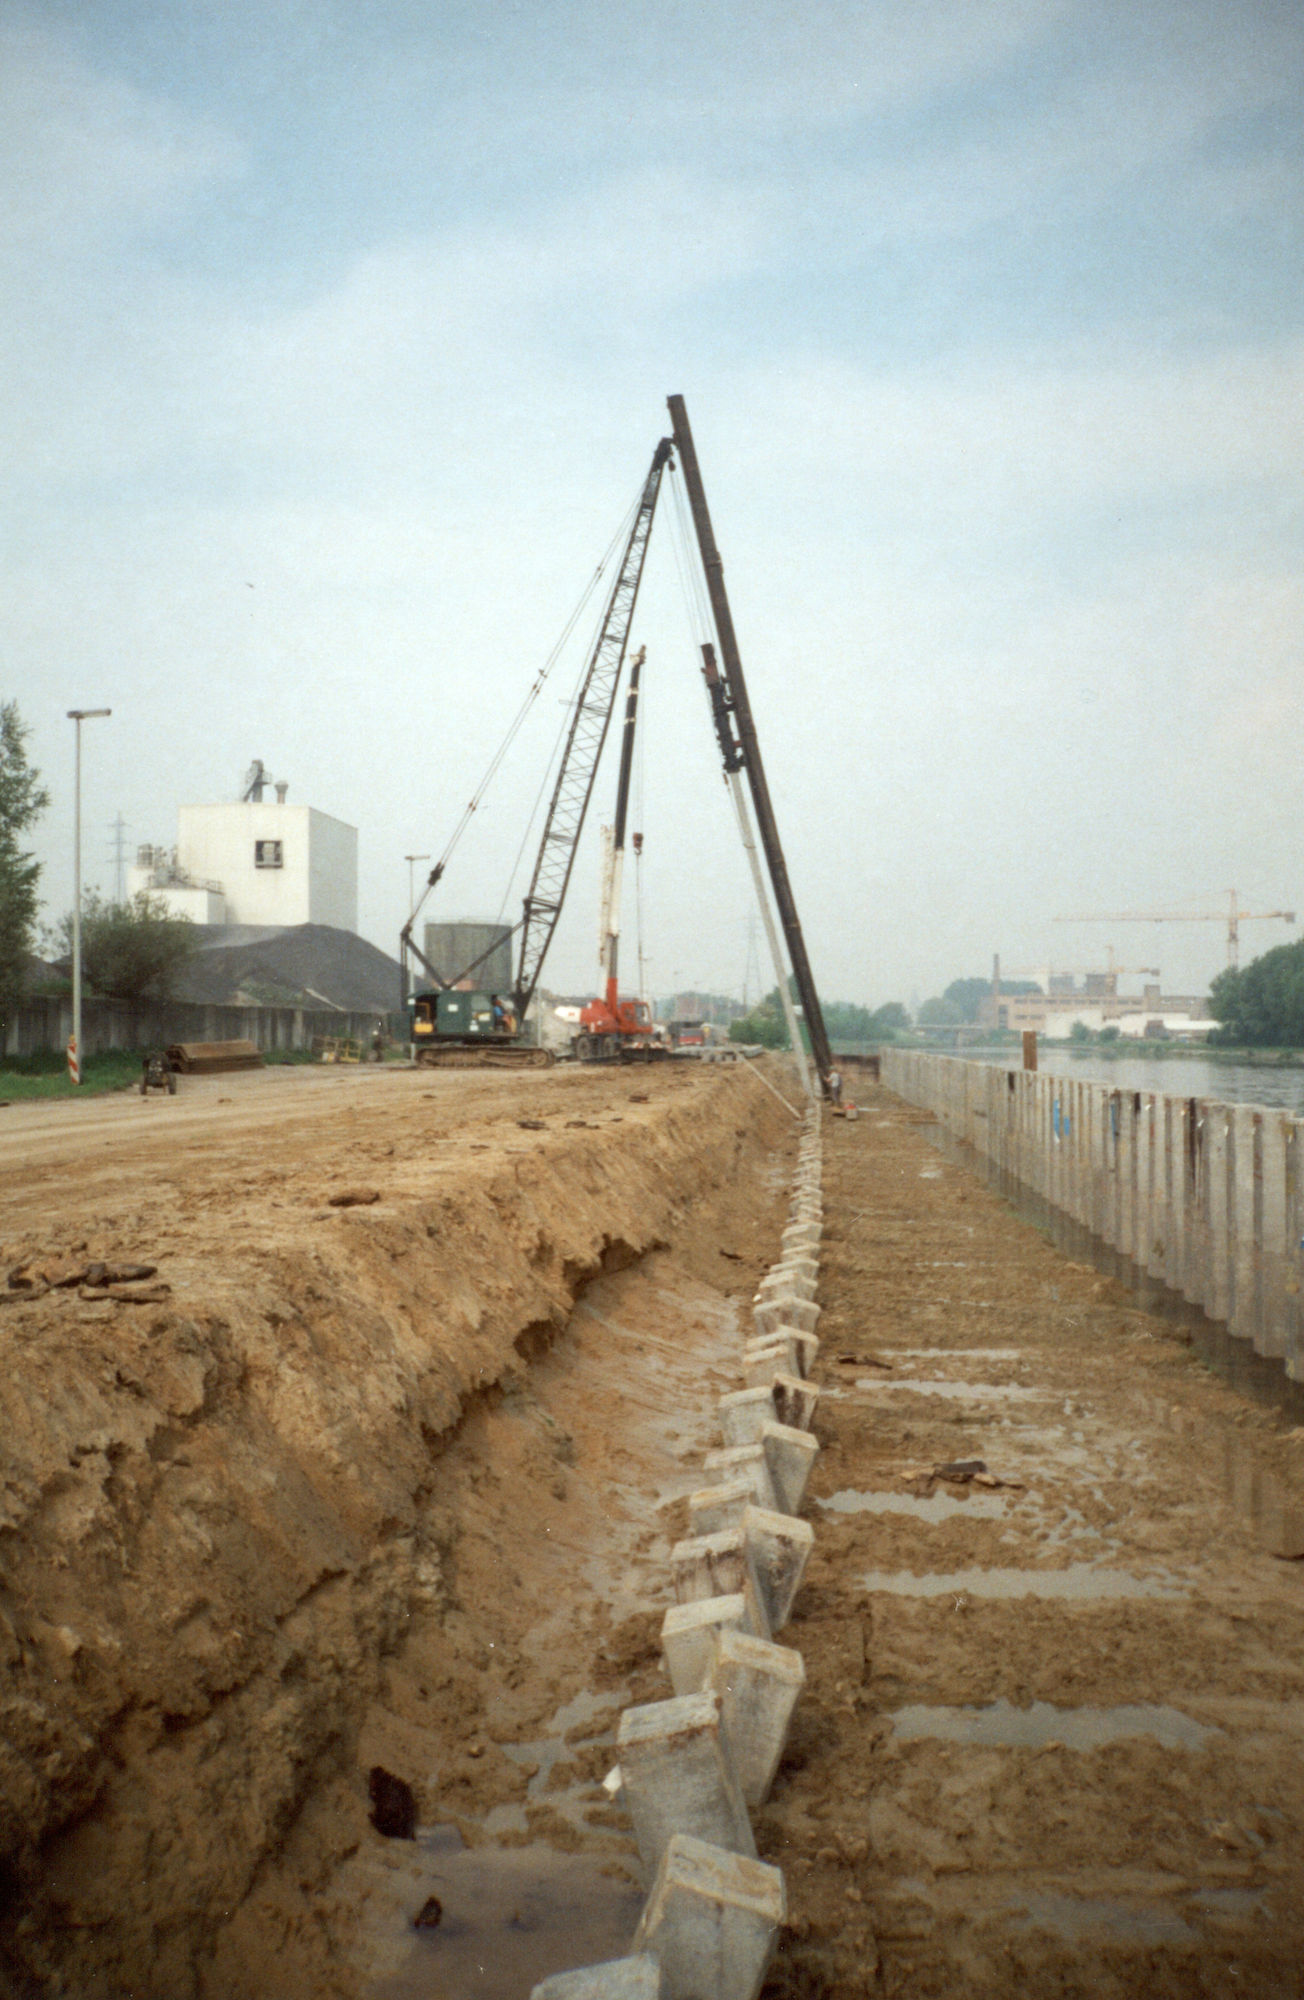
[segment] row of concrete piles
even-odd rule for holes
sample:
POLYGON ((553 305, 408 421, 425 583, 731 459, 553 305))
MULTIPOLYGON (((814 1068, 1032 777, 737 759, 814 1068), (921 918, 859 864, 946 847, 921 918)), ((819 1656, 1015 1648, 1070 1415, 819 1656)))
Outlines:
POLYGON ((721 1447, 705 1454, 705 1485, 689 1497, 690 1534, 670 1551, 674 1603, 665 1612, 660 1636, 673 1697, 625 1710, 617 1733, 618 1764, 606 1782, 629 1815, 648 1894, 628 1957, 551 1976, 534 1987, 530 2000, 757 2000, 787 1910, 783 1872, 757 1857, 750 1815, 768 1796, 804 1679, 802 1655, 779 1643, 812 1547, 814 1531, 798 1512, 818 1447, 810 1429, 818 1394, 809 1377, 818 1351, 816 1290, 822 1221, 820 1112, 815 1105, 807 1115, 780 1259, 761 1282, 740 1359, 741 1386, 718 1400, 721 1447))

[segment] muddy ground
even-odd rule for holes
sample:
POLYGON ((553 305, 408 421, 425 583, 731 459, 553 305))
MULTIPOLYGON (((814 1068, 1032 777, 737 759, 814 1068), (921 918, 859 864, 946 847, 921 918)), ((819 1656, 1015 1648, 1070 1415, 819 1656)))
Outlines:
MULTIPOLYGON (((1 1990, 13 1995, 523 2000, 537 1978, 623 1949, 641 1904, 626 1825, 601 1788, 622 1706, 668 1692, 657 1650, 669 1546, 682 1530, 756 1279, 777 1248, 797 1127, 753 1074, 679 1065, 644 1076, 559 1070, 529 1077, 318 1071, 183 1081, 181 1096, 0 1111, 0 1240, 37 1293, 0 1308, 1 1990), (368 1775, 378 1765, 412 1786, 416 1838, 386 1838, 372 1825, 368 1775)), ((1114 1280, 1070 1260, 930 1141, 919 1114, 874 1090, 859 1119, 829 1125, 815 1552, 785 1641, 803 1651, 808 1684, 757 1843, 786 1872, 791 1916, 767 1991, 772 2000, 870 1995, 1282 1995, 1303 1993, 1304 1694, 1304 1441, 1209 1374, 1179 1325, 1151 1316, 1114 1280), (980 1481, 934 1476, 937 1465, 979 1459, 980 1481)))

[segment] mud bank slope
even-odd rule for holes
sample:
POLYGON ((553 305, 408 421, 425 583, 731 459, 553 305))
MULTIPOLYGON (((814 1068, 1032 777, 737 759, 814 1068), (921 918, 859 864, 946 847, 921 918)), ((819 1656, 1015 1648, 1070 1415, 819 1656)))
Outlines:
MULTIPOLYGON (((169 1128, 133 1106, 98 1116, 78 1158, 59 1140, 31 1151, 45 1166, 0 1163, 6 1270, 24 1267, 35 1290, 0 1312, 0 1660, 1 1959, 12 1993, 180 1995, 251 1991, 232 1942, 258 1905, 265 1933, 248 1956, 281 1961, 269 1991, 361 1991, 321 1942, 330 1921, 312 1899, 358 1839, 358 1801, 304 1843, 305 1809, 337 1773, 351 1797, 389 1662, 421 1619, 445 1623, 458 1598, 457 1543, 439 1492, 452 1453, 527 1385, 591 1281, 675 1244, 680 1275, 708 1262, 715 1286, 744 1295, 769 1248, 775 1219, 752 1193, 721 1235, 721 1208, 792 1148, 794 1122, 754 1079, 733 1069, 598 1078, 304 1077, 292 1085, 228 1078, 169 1128), (103 1298, 76 1275, 90 1262, 157 1264, 161 1298, 103 1298), (297 1839, 298 1904, 266 1891, 297 1839)), ((531 1468, 515 1504, 541 1507, 565 1476, 567 1445, 546 1413, 514 1435, 531 1468)), ((494 1530, 511 1540, 511 1502, 494 1530)))

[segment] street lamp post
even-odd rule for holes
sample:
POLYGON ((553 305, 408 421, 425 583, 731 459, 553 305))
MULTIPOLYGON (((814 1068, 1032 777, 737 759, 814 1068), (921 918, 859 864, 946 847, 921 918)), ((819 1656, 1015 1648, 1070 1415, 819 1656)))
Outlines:
POLYGON ((68 716, 75 724, 74 849, 73 951, 72 958, 72 1031, 68 1051, 68 1063, 71 1080, 78 1085, 81 1080, 82 1033, 81 1010, 82 965, 81 960, 81 724, 85 719, 108 717, 112 710, 104 709, 67 711, 68 716))
POLYGON ((404 857, 409 866, 409 913, 413 912, 415 908, 415 893, 413 867, 415 863, 432 859, 430 854, 409 854, 404 857))

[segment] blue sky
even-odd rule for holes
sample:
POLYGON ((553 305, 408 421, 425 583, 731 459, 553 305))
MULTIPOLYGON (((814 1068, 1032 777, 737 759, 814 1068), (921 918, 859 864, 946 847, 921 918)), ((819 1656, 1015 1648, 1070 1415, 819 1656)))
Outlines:
MULTIPOLYGON (((810 955, 826 997, 883 1002, 1004 965, 1160 964, 1170 988, 1202 988, 1225 960, 1220 926, 1062 926, 1066 911, 1219 908, 1233 886, 1250 909, 1304 907, 1296 807, 1301 721, 1302 18, 1286 4, 892 6, 389 4, 136 5, 0 5, 5 515, 0 561, 6 667, 54 801, 38 842, 51 909, 70 904, 71 706, 113 706, 85 743, 86 875, 112 888, 109 823, 122 814, 130 843, 173 841, 178 805, 232 797, 255 755, 307 802, 360 827, 362 931, 391 950, 407 906, 406 852, 438 851, 643 477, 673 390, 687 397, 810 955)), ((633 639, 649 646, 642 797, 644 942, 652 987, 742 985, 749 895, 711 739, 665 519, 658 528, 633 639)), ((443 884, 437 916, 499 909, 572 675, 561 668, 443 884)), ((595 972, 597 811, 549 978, 581 987, 595 972)), ((1246 927, 1243 956, 1293 935, 1269 922, 1246 927)))

